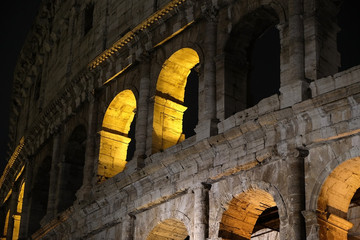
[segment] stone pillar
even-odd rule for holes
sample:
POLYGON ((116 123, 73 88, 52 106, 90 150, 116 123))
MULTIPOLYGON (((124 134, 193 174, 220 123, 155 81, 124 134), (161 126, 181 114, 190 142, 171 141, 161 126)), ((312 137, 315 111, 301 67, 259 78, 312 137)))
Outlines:
POLYGON ((302 212, 302 216, 303 215, 305 219, 306 231, 306 239, 309 240, 317 240, 319 237, 319 225, 317 220, 317 216, 315 211, 305 210, 303 211, 302 212))
POLYGON ((48 202, 47 207, 47 213, 45 217, 43 218, 44 222, 48 222, 56 216, 57 212, 56 206, 57 192, 57 186, 59 170, 58 165, 60 161, 60 131, 59 131, 53 136, 53 140, 52 159, 50 177, 48 202))
POLYGON ((209 231, 209 193, 208 193, 211 186, 206 184, 198 184, 200 185, 193 189, 194 193, 194 239, 197 240, 203 240, 207 239, 209 231))
POLYGON ((307 95, 308 84, 305 80, 304 73, 304 37, 303 14, 303 5, 301 0, 289 0, 289 35, 288 39, 289 45, 289 56, 290 68, 289 81, 285 82, 281 82, 281 86, 280 90, 281 94, 281 107, 284 108, 305 100, 307 95))
POLYGON ((137 168, 142 168, 144 165, 144 160, 146 157, 147 130, 148 116, 148 106, 150 82, 150 64, 148 59, 143 59, 145 60, 141 61, 140 72, 141 76, 140 83, 139 97, 137 106, 136 129, 135 135, 136 143, 135 157, 137 162, 137 168))
POLYGON ((20 191, 20 189, 15 189, 15 186, 11 195, 10 204, 10 213, 8 226, 6 238, 8 240, 12 240, 13 231, 14 227, 14 220, 15 222, 14 215, 16 218, 17 209, 17 205, 18 195, 20 191))
POLYGON ((124 220, 123 218, 122 229, 122 235, 121 240, 131 240, 135 239, 134 235, 134 231, 135 223, 134 224, 136 217, 133 215, 128 215, 124 220))
POLYGON ((25 163, 25 188, 23 202, 22 214, 21 217, 22 219, 20 228, 19 239, 26 239, 26 238, 28 231, 30 215, 31 203, 31 192, 33 177, 33 163, 32 159, 25 163))
POLYGON ((88 120, 87 139, 86 143, 85 156, 84 170, 83 175, 83 183, 81 189, 76 193, 77 197, 80 201, 84 201, 89 198, 93 185, 96 181, 96 172, 94 172, 94 164, 98 161, 98 157, 95 150, 97 148, 96 143, 97 131, 96 133, 97 127, 97 104, 92 94, 89 98, 89 102, 88 113, 89 113, 88 120))
POLYGON ((337 14, 339 9, 335 5, 335 1, 328 1, 324 2, 312 0, 304 0, 304 29, 307 29, 304 33, 305 43, 305 74, 307 79, 316 80, 336 73, 340 64, 340 55, 337 49, 337 34, 339 30, 337 23, 337 14))
POLYGON ((215 59, 216 55, 217 33, 217 18, 216 14, 213 9, 209 9, 205 11, 206 21, 205 23, 206 33, 204 41, 204 58, 203 77, 203 81, 199 83, 199 120, 198 124, 195 129, 197 141, 217 134, 217 127, 218 119, 217 121, 216 98, 216 68, 215 59))
POLYGON ((286 180, 288 184, 287 183, 288 212, 289 227, 288 231, 288 239, 299 240, 305 239, 305 224, 302 212, 305 208, 305 188, 304 165, 304 158, 307 156, 308 152, 307 150, 297 149, 286 159, 287 163, 288 175, 286 180))

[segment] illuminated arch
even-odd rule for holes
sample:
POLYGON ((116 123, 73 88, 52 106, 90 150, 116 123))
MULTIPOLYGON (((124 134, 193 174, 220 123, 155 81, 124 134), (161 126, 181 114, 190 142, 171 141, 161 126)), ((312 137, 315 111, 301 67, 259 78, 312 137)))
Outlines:
POLYGON ((185 139, 183 132, 183 116, 184 112, 187 108, 184 105, 184 100, 185 88, 188 76, 195 65, 199 63, 199 56, 195 50, 188 48, 183 48, 174 53, 167 59, 163 65, 157 81, 153 120, 153 134, 152 151, 153 153, 161 151, 172 146, 185 139))
POLYGON ((270 229, 278 229, 272 233, 275 237, 279 237, 278 231, 279 229, 279 218, 275 201, 271 194, 259 189, 249 189, 247 191, 237 195, 231 200, 227 209, 222 215, 219 231, 219 236, 223 239, 250 239, 254 233, 260 230, 265 229, 260 223, 270 229))
POLYGON ((174 219, 168 219, 160 223, 154 228, 152 230, 149 235, 148 234, 147 240, 182 240, 187 239, 188 235, 187 229, 186 229, 185 225, 181 221, 174 219))
POLYGON ((12 239, 15 240, 17 240, 19 237, 20 226, 22 209, 23 203, 24 191, 25 187, 25 183, 24 181, 21 185, 20 190, 18 197, 18 201, 16 210, 16 214, 13 215, 14 222, 12 239))
POLYGON ((100 142, 100 148, 98 170, 98 176, 100 181, 114 176, 124 170, 126 162, 128 146, 131 140, 128 135, 132 121, 133 121, 136 109, 136 98, 131 90, 124 90, 114 98, 107 109, 103 120, 102 129, 100 133, 101 137, 100 142))
POLYGON ((318 200, 317 207, 318 222, 320 226, 319 235, 320 239, 347 239, 348 230, 353 227, 353 223, 349 222, 347 218, 350 204, 355 194, 360 187, 360 157, 354 158, 344 162, 335 168, 326 179, 321 188, 318 200))
POLYGON ((8 210, 6 216, 4 225, 3 234, 3 235, 5 238, 0 238, 2 239, 6 239, 7 234, 8 232, 8 226, 9 222, 10 210, 8 210))

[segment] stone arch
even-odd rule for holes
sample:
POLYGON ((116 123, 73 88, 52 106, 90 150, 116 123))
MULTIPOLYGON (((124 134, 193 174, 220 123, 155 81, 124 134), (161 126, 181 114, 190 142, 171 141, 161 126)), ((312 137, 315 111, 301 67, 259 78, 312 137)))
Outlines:
MULTIPOLYGON (((348 149, 341 154, 338 154, 337 158, 331 158, 330 156, 330 160, 320 173, 316 174, 319 176, 315 179, 316 184, 314 186, 312 190, 311 195, 312 196, 308 203, 309 204, 305 207, 308 209, 315 210, 318 208, 318 200, 323 186, 326 180, 333 170, 343 163, 350 159, 354 159, 360 156, 360 149, 357 148, 357 146, 354 146, 349 149, 348 149)), ((351 140, 352 142, 356 143, 360 140, 359 136, 354 136, 351 140)), ((333 146, 331 145, 327 148, 332 148, 333 146)))
MULTIPOLYGON (((319 234, 319 239, 347 239, 348 235, 348 230, 353 227, 353 223, 348 221, 348 213, 350 205, 354 196, 360 188, 360 157, 356 157, 345 161, 340 164, 328 175, 321 188, 317 203, 317 212, 318 224, 320 225, 319 234)), ((356 224, 359 225, 360 219, 357 219, 356 224)))
POLYGON ((151 231, 147 237, 147 240, 182 240, 186 239, 189 235, 187 231, 186 226, 180 221, 176 219, 167 219, 157 224, 151 231))
POLYGON ((224 51, 222 62, 224 66, 223 73, 224 81, 224 119, 235 113, 255 105, 261 100, 275 94, 280 94, 280 71, 281 49, 280 43, 281 33, 277 27, 281 22, 285 20, 285 14, 280 6, 272 1, 263 1, 263 2, 242 8, 243 2, 233 6, 233 12, 234 16, 231 20, 231 31, 228 35, 223 47, 224 51), (264 52, 262 58, 256 57, 260 55, 254 53, 259 51, 264 52), (259 90, 259 85, 265 86, 259 90), (249 9, 247 12, 242 9, 249 9), (269 67, 271 63, 273 66, 269 67))
POLYGON ((103 118, 102 129, 100 132, 101 137, 100 142, 98 173, 99 181, 112 177, 124 170, 126 163, 129 144, 131 140, 128 136, 132 122, 133 124, 136 108, 136 98, 131 90, 125 90, 116 95, 116 96, 109 105, 103 118))
POLYGON ((40 224, 41 219, 46 215, 47 209, 49 190, 50 184, 50 180, 51 162, 52 160, 50 156, 44 158, 40 165, 34 178, 34 182, 32 184, 32 188, 30 192, 31 196, 30 211, 29 218, 28 223, 29 221, 28 228, 28 235, 32 234, 41 227, 40 224))
POLYGON ((25 186, 25 181, 24 181, 20 184, 19 193, 17 199, 16 209, 15 212, 12 217, 14 222, 13 223, 13 229, 12 238, 13 240, 17 240, 19 237, 20 230, 21 216, 22 211, 23 207, 23 202, 25 186))
POLYGON ((2 236, 6 239, 7 234, 8 234, 9 221, 10 217, 9 219, 10 215, 10 209, 8 209, 6 214, 5 217, 3 229, 2 233, 3 232, 2 236))
MULTIPOLYGON (((222 207, 216 214, 215 222, 220 224, 216 224, 217 232, 217 236, 222 237, 222 239, 250 239, 257 221, 265 209, 270 209, 263 214, 274 214, 277 210, 279 222, 279 233, 274 235, 283 238, 286 236, 286 226, 288 226, 287 211, 285 203, 282 196, 277 188, 271 184, 261 181, 247 181, 229 190, 228 194, 221 196, 220 203, 222 207), (245 236, 237 236, 234 234, 229 236, 229 229, 231 233, 231 228, 224 228, 223 221, 224 215, 231 215, 231 211, 236 211, 236 206, 241 203, 245 203, 248 200, 248 208, 243 209, 243 213, 246 213, 246 210, 251 210, 257 207, 257 212, 253 214, 243 214, 244 219, 247 218, 252 220, 251 224, 247 226, 249 230, 244 229, 240 230, 245 236), (259 196, 263 196, 267 201, 262 205, 259 196)), ((257 227, 256 231, 261 230, 257 227)))
MULTIPOLYGON (((270 194, 262 190, 256 189, 250 189, 247 191, 239 194, 233 197, 229 204, 228 208, 224 212, 220 223, 219 232, 219 237, 222 237, 222 239, 250 239, 255 227, 259 217, 268 209, 273 209, 276 207, 276 203, 270 194)), ((270 228, 278 228, 275 225, 270 228)))
POLYGON ((252 12, 253 12, 262 7, 267 7, 265 8, 273 9, 278 18, 280 23, 284 23, 288 20, 287 11, 287 7, 289 6, 284 6, 280 1, 272 0, 258 0, 256 1, 252 1, 251 3, 248 1, 234 1, 231 6, 230 9, 231 18, 230 21, 231 25, 234 26, 240 22, 244 16, 252 12))
POLYGON ((190 48, 182 48, 171 55, 163 64, 157 81, 154 107, 153 122, 152 145, 152 153, 156 153, 172 146, 184 140, 185 138, 183 131, 183 119, 184 111, 188 108, 184 105, 185 87, 187 83, 187 79, 191 71, 200 61, 199 57, 196 51, 190 48))
POLYGON ((84 125, 77 125, 73 130, 67 140, 63 159, 62 160, 59 165, 59 179, 58 188, 57 211, 61 212, 71 206, 76 199, 76 193, 78 189, 82 186, 83 180, 83 175, 85 160, 85 152, 87 136, 87 132, 84 125))

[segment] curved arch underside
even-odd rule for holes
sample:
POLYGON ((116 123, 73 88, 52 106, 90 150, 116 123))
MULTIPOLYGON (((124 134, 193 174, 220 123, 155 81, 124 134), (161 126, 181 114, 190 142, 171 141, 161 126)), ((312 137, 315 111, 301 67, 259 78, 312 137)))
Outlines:
POLYGON ((257 221, 259 217, 265 210, 277 206, 272 196, 268 193, 262 190, 256 189, 251 189, 234 197, 230 202, 227 210, 223 214, 220 224, 219 235, 222 239, 235 239, 237 240, 250 239, 257 221))
POLYGON ((195 65, 199 63, 199 57, 195 50, 188 48, 184 48, 179 50, 167 59, 163 65, 157 81, 153 120, 153 135, 152 152, 155 153, 170 147, 184 140, 185 138, 183 131, 183 115, 187 107, 184 106, 184 100, 185 88, 188 76, 195 65))
POLYGON ((152 230, 149 235, 148 234, 147 240, 183 240, 187 238, 188 234, 187 230, 185 226, 181 221, 174 219, 168 219, 160 223, 154 228, 152 230))
POLYGON ((318 200, 317 212, 319 225, 320 225, 320 239, 347 239, 347 232, 353 227, 353 223, 349 222, 347 218, 350 204, 355 193, 360 187, 360 157, 355 157, 357 158, 350 159, 342 163, 334 169, 326 179, 322 186, 318 200))
POLYGON ((126 163, 127 152, 128 146, 131 140, 128 136, 131 124, 134 118, 136 107, 136 98, 131 90, 124 90, 117 95, 110 104, 105 114, 102 126, 100 144, 100 148, 98 170, 98 174, 99 178, 104 179, 112 177, 124 170, 126 163))

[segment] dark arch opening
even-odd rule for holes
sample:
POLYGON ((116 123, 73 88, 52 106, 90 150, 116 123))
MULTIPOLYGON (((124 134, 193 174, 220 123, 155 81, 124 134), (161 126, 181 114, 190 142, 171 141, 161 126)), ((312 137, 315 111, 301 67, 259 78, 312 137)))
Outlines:
POLYGON ((195 128, 198 122, 198 101, 199 79, 199 75, 197 71, 195 66, 191 71, 187 79, 187 81, 185 89, 184 104, 187 108, 188 109, 184 112, 183 119, 183 133, 185 134, 185 138, 188 138, 196 134, 195 132, 195 128))
POLYGON ((233 29, 225 47, 225 57, 224 61, 225 67, 225 117, 228 117, 240 111, 255 105, 261 100, 274 94, 279 94, 280 82, 280 41, 279 32, 276 27, 279 22, 276 12, 273 9, 263 6, 252 12, 245 15, 233 29))
POLYGON ((136 130, 136 116, 135 114, 133 121, 131 122, 130 129, 128 133, 128 137, 132 140, 129 143, 127 151, 126 160, 127 162, 131 160, 132 160, 133 157, 135 152, 136 144, 135 134, 136 130))
POLYGON ((51 157, 46 157, 42 162, 34 179, 33 186, 31 192, 31 203, 28 230, 30 236, 37 230, 41 227, 40 222, 45 215, 46 215, 47 209, 49 191, 50 181, 51 157))
POLYGON ((265 209, 258 218, 254 227, 252 235, 252 238, 256 238, 261 236, 264 237, 274 232, 279 232, 280 230, 280 222, 277 205, 276 206, 265 209))
POLYGON ((360 10, 360 1, 356 0, 345 0, 342 1, 340 10, 338 16, 338 24, 340 28, 337 37, 337 47, 339 52, 341 56, 341 66, 339 67, 339 71, 343 71, 360 64, 360 16, 359 12, 360 10))
POLYGON ((254 41, 249 58, 250 66, 247 84, 247 107, 251 107, 257 104, 261 100, 275 94, 280 94, 279 90, 280 86, 280 38, 278 29, 273 25, 267 29, 254 41))
POLYGON ((65 154, 65 158, 60 167, 60 175, 59 192, 60 192, 58 204, 58 212, 64 211, 66 209, 71 206, 76 199, 76 193, 78 189, 82 186, 83 178, 83 171, 85 160, 86 134, 86 130, 84 126, 80 125, 81 126, 76 127, 69 138, 66 149, 65 154))

